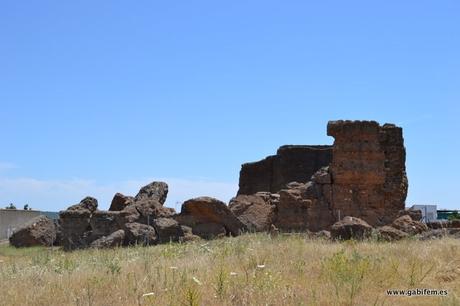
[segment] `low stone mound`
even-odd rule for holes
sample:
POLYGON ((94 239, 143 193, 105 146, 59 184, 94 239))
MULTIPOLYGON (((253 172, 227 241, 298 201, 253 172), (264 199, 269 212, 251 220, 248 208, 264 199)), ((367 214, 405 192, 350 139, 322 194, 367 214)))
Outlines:
POLYGON ((403 239, 409 236, 407 233, 397 229, 391 226, 383 226, 378 228, 377 227, 376 231, 378 238, 387 241, 395 241, 403 239))
POLYGON ((182 206, 180 214, 174 218, 181 224, 191 227, 194 234, 204 238, 208 238, 218 236, 222 234, 237 236, 242 232, 246 230, 246 226, 233 214, 226 204, 214 198, 208 197, 199 197, 186 201, 182 206))
POLYGON ((124 225, 125 229, 125 245, 152 245, 157 243, 158 237, 156 233, 155 228, 151 226, 139 223, 128 223, 124 225))
POLYGON ((16 230, 13 234, 9 239, 10 244, 16 247, 48 246, 52 246, 56 238, 56 229, 54 221, 45 216, 41 215, 32 219, 28 222, 16 230))
POLYGON ((125 234, 124 230, 121 229, 114 232, 107 236, 104 236, 94 241, 90 244, 90 247, 95 248, 110 248, 122 246, 123 242, 124 242, 125 234))
POLYGON ((404 215, 394 220, 391 226, 408 234, 411 235, 419 234, 428 230, 428 229, 427 225, 421 222, 412 220, 410 216, 408 215, 404 215))
POLYGON ((438 220, 434 221, 431 221, 426 223, 427 227, 430 229, 439 229, 450 228, 451 226, 450 222, 446 220, 438 220))
POLYGON ((279 194, 271 194, 267 192, 260 192, 253 195, 239 195, 236 197, 231 199, 228 207, 231 211, 246 227, 251 232, 259 232, 268 231, 273 221, 276 207, 275 202, 279 201, 279 194))
POLYGON ((460 228, 442 228, 438 229, 431 229, 422 233, 416 236, 421 240, 428 240, 439 239, 443 238, 448 237, 459 239, 460 239, 460 228))
POLYGON ((410 216, 412 220, 417 221, 421 221, 422 219, 422 212, 421 210, 409 208, 410 209, 401 210, 399 211, 398 216, 399 217, 406 215, 410 216))
POLYGON ((153 225, 158 235, 158 242, 161 243, 176 242, 180 240, 180 238, 184 236, 184 233, 181 226, 176 220, 169 218, 158 218, 153 221, 153 225))
POLYGON ((356 217, 346 216, 342 220, 337 222, 332 225, 331 230, 331 237, 335 239, 344 240, 354 239, 359 240, 366 238, 371 236, 372 231, 372 227, 368 223, 363 220, 356 217))

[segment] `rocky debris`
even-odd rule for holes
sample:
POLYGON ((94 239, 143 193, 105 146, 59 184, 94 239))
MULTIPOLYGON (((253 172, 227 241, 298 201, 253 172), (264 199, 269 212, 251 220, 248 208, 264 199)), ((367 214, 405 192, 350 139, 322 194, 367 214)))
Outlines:
POLYGON ((368 223, 363 220, 356 217, 346 216, 342 220, 337 222, 332 225, 331 230, 331 237, 335 239, 347 240, 352 239, 356 239, 358 240, 366 238, 370 236, 372 231, 372 227, 368 223))
POLYGON ((394 241, 403 239, 409 236, 407 233, 397 229, 391 226, 383 226, 376 229, 377 234, 378 238, 387 241, 394 241))
POLYGON ((53 220, 53 221, 55 228, 56 233, 56 237, 53 243, 53 246, 61 246, 62 244, 62 231, 59 218, 58 219, 53 220))
MULTIPOLYGON (((168 187, 166 183, 160 182, 154 182, 142 187, 136 197, 127 196, 117 193, 112 200, 110 211, 97 211, 98 204, 96 199, 87 197, 78 204, 70 206, 67 210, 60 212, 60 217, 59 222, 62 234, 62 244, 65 250, 70 250, 89 247, 89 246, 110 245, 107 237, 118 239, 117 236, 111 237, 116 232, 120 234, 119 230, 126 230, 126 239, 125 244, 142 243, 144 245, 146 240, 155 242, 157 240, 155 230, 152 226, 155 219, 159 218, 172 217, 175 213, 174 209, 168 208, 163 206, 168 192, 168 187), (142 224, 137 226, 132 223, 142 224)), ((117 239, 114 243, 118 243, 117 239)))
POLYGON ((244 194, 251 195, 261 191, 276 193, 285 187, 287 183, 295 181, 305 183, 310 180, 310 178, 318 169, 331 163, 332 155, 332 150, 331 146, 286 145, 279 148, 276 155, 267 157, 261 161, 243 164, 240 173, 239 188, 238 195, 244 194))
POLYGON ((122 226, 127 223, 133 223, 137 222, 138 224, 141 219, 141 215, 134 204, 133 205, 129 205, 119 212, 118 223, 119 221, 120 226, 122 226))
POLYGON ((415 219, 419 219, 420 211, 404 211, 408 185, 405 167, 405 150, 402 129, 392 124, 379 125, 376 121, 329 121, 327 134, 335 138, 333 146, 318 146, 282 147, 277 154, 257 163, 244 164, 240 173, 240 188, 238 194, 253 195, 258 191, 267 191, 279 193, 280 198, 275 207, 273 220, 275 225, 282 231, 317 231, 330 228, 335 221, 343 216, 354 216, 362 219, 372 226, 380 226, 388 224, 403 214, 410 215, 415 219), (298 157, 291 159, 280 155, 295 151, 298 157), (306 156, 308 150, 312 155, 303 161, 299 156, 306 156), (288 160, 289 167, 277 168, 288 160), (297 176, 297 170, 310 177, 297 176), (312 156, 317 156, 321 161, 313 162, 312 156), (308 171, 302 168, 309 163, 308 171), (298 169, 293 168, 296 164, 298 169))
POLYGON ((449 221, 445 220, 439 220, 435 221, 427 222, 426 224, 429 229, 438 229, 449 228, 451 227, 451 223, 449 221))
POLYGON ((171 208, 165 207, 159 202, 153 199, 143 198, 145 199, 135 200, 134 206, 139 213, 140 214, 138 222, 146 224, 152 224, 153 219, 158 218, 166 218, 171 217, 175 214, 175 210, 171 208))
POLYGON ((125 234, 124 230, 121 229, 114 232, 107 236, 104 236, 94 241, 90 244, 90 247, 95 248, 110 248, 122 246, 123 242, 124 242, 125 234))
POLYGON ((323 185, 330 184, 332 184, 332 180, 330 171, 329 170, 329 166, 328 166, 320 168, 317 172, 316 172, 312 175, 311 180, 312 182, 323 185))
POLYGON ((191 227, 185 226, 182 225, 181 228, 183 235, 182 237, 179 237, 179 241, 182 242, 187 242, 199 240, 202 239, 198 236, 193 234, 193 231, 191 227))
POLYGON ((134 197, 128 196, 126 196, 120 193, 117 193, 115 194, 110 206, 109 211, 120 211, 127 207, 128 206, 134 203, 134 197))
POLYGON ((410 216, 409 215, 405 215, 400 217, 393 221, 392 226, 393 227, 402 231, 410 235, 413 235, 421 233, 427 231, 428 229, 427 225, 421 222, 412 220, 410 216))
POLYGON ((460 219, 453 219, 455 220, 450 220, 450 222, 449 223, 451 228, 460 228, 460 219))
POLYGON ((208 197, 199 197, 187 201, 183 203, 180 214, 174 217, 180 224, 188 226, 192 228, 194 234, 204 238, 214 237, 223 233, 230 235, 236 236, 246 229, 245 225, 233 214, 226 204, 214 198, 208 197))
MULTIPOLYGON (((164 206, 168 192, 167 183, 153 182, 141 188, 135 198, 116 193, 109 212, 97 212, 97 200, 89 197, 61 212, 59 224, 62 231, 62 243, 65 249, 84 248, 121 230, 125 231, 125 244, 144 243, 146 234, 149 242, 156 235, 156 242, 182 241, 199 237, 208 238, 239 234, 245 230, 270 232, 273 227, 282 231, 307 231, 318 232, 331 229, 332 238, 351 239, 361 239, 369 234, 371 227, 392 224, 393 228, 382 227, 377 230, 382 236, 393 240, 403 236, 398 230, 412 235, 426 231, 426 225, 415 220, 420 220, 420 211, 404 210, 408 184, 405 169, 405 151, 402 129, 392 124, 379 125, 376 121, 329 121, 327 133, 335 138, 333 146, 282 146, 275 156, 270 156, 260 162, 245 164, 241 168, 238 196, 233 199, 228 207, 221 201, 207 197, 192 199, 184 203, 180 214, 164 206), (337 222, 343 216, 349 216, 337 222)), ((447 223, 460 228, 460 221, 447 223)))
POLYGON ((162 206, 165 202, 167 197, 168 191, 168 187, 167 183, 163 182, 153 182, 141 188, 137 195, 135 197, 135 201, 138 201, 148 199, 158 201, 162 206))
POLYGON ((398 217, 400 217, 404 215, 408 215, 410 216, 412 220, 417 221, 421 221, 422 219, 422 214, 421 210, 415 209, 409 208, 411 209, 400 210, 398 214, 398 217))
POLYGON ((268 231, 273 222, 276 205, 275 203, 279 201, 279 195, 262 192, 251 195, 240 195, 230 200, 229 206, 228 206, 231 211, 246 227, 251 232, 255 232, 268 231))
POLYGON ((199 223, 194 226, 192 230, 194 234, 204 239, 210 239, 223 237, 227 235, 227 233, 226 229, 222 224, 216 223, 199 223))
POLYGON ((427 231, 423 232, 418 235, 417 235, 420 240, 427 240, 440 239, 446 237, 448 237, 460 239, 460 228, 440 228, 438 229, 431 229, 427 231))
POLYGON ((67 211, 74 211, 87 210, 91 213, 95 212, 96 211, 98 206, 98 200, 92 197, 85 197, 84 199, 80 201, 80 203, 73 205, 67 208, 67 211))
POLYGON ((180 224, 176 220, 169 218, 158 218, 153 221, 153 225, 158 235, 158 242, 161 243, 176 242, 180 240, 180 238, 184 236, 183 230, 180 224))
POLYGON ((278 203, 276 203, 276 211, 274 224, 281 230, 286 231, 306 231, 304 230, 318 231, 329 228, 333 224, 336 219, 330 207, 331 191, 331 184, 319 184, 318 181, 327 182, 327 178, 324 177, 324 171, 328 171, 326 167, 317 174, 322 179, 318 179, 313 175, 313 180, 305 184, 299 183, 292 183, 288 184, 289 189, 284 189, 279 192, 280 198, 278 203))
POLYGON ((313 233, 313 237, 317 239, 322 239, 327 240, 331 239, 331 232, 326 230, 323 230, 313 233))
POLYGON ((280 199, 276 206, 277 214, 274 223, 276 227, 282 230, 304 231, 304 230, 308 229, 310 222, 309 210, 313 205, 312 199, 304 196, 306 188, 305 184, 296 186, 296 188, 286 189, 279 191, 280 199))
POLYGON ((103 236, 107 236, 116 231, 120 229, 119 218, 120 213, 117 211, 95 211, 90 218, 91 236, 90 240, 95 240, 103 236))
POLYGON ((125 236, 125 240, 124 245, 151 245, 156 244, 158 238, 156 234, 155 227, 139 223, 128 223, 124 225, 125 236))
POLYGON ((61 227, 62 239, 62 245, 65 250, 70 250, 87 247, 89 243, 89 237, 91 233, 90 219, 93 213, 97 208, 97 200, 90 197, 86 197, 78 204, 71 206, 66 210, 59 213, 59 222, 61 227))
POLYGON ((54 221, 45 216, 41 215, 32 219, 16 230, 13 234, 9 239, 10 244, 16 247, 46 246, 52 246, 56 238, 56 230, 54 221))

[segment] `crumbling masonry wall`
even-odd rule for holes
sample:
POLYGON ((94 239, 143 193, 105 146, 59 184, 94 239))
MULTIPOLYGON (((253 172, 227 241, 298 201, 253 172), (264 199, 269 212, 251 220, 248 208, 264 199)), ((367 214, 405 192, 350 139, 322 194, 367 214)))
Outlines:
POLYGON ((256 162, 243 164, 240 173, 239 188, 238 195, 250 195, 261 191, 275 193, 286 187, 286 184, 295 181, 304 183, 310 180, 311 176, 322 167, 330 164, 332 160, 332 146, 326 146, 317 145, 313 146, 305 145, 287 145, 279 148, 276 155, 270 156, 260 161, 256 162))
MULTIPOLYGON (((296 231, 329 229, 332 224, 346 216, 358 217, 375 226, 391 223, 398 215, 399 211, 404 209, 408 186, 405 165, 405 150, 402 129, 392 124, 379 125, 376 121, 339 121, 328 122, 327 134, 335 138, 333 146, 289 146, 281 147, 276 156, 271 156, 259 162, 242 165, 239 194, 256 194, 261 191, 268 191, 274 194, 278 194, 277 201, 268 203, 275 206, 270 222, 280 229, 288 231, 296 231)), ((238 197, 233 200, 240 209, 234 211, 238 216, 241 206, 248 201, 238 197)))
POLYGON ((335 214, 343 216, 353 216, 362 218, 372 225, 384 224, 394 219, 400 210, 404 209, 407 194, 408 184, 405 167, 405 150, 402 129, 392 124, 387 124, 380 126, 376 121, 330 121, 327 130, 329 136, 334 136, 333 156, 330 168, 332 183, 332 208, 335 214))

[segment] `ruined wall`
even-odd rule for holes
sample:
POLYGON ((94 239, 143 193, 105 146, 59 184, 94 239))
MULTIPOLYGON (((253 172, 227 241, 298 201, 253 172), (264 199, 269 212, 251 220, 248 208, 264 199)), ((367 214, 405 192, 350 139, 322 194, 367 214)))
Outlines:
POLYGON ((332 159, 332 146, 287 145, 279 148, 276 155, 268 157, 260 161, 256 162, 243 164, 240 172, 239 189, 238 194, 250 195, 262 191, 266 191, 275 193, 284 188, 286 184, 294 181, 301 182, 307 182, 316 171, 322 167, 328 165, 332 159))
POLYGON ((374 121, 330 121, 328 125, 328 135, 335 137, 333 148, 333 157, 330 169, 332 180, 332 207, 334 215, 360 217, 372 225, 386 224, 397 216, 398 211, 404 209, 408 186, 405 168, 405 154, 404 141, 402 135, 402 129, 391 124, 380 125, 374 121))
MULTIPOLYGON (((259 162, 242 165, 239 194, 254 194, 259 191, 266 191, 279 194, 279 201, 274 202, 275 208, 271 220, 277 228, 287 231, 302 231, 306 230, 317 231, 329 228, 332 224, 346 216, 360 217, 371 225, 376 226, 391 223, 398 215, 399 211, 404 209, 408 185, 405 169, 405 150, 402 129, 392 124, 379 125, 376 121, 329 121, 327 131, 328 135, 335 138, 333 146, 286 146, 279 148, 277 156, 271 156, 259 162), (293 181, 300 182, 295 184, 286 184, 293 181)), ((243 201, 236 197, 235 201, 243 201)))

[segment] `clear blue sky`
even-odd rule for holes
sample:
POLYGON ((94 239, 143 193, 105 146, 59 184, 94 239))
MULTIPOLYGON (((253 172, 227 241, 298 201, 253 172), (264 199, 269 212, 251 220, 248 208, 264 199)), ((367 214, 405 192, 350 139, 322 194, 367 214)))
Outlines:
POLYGON ((38 209, 59 210, 77 202, 87 194, 98 197, 101 208, 107 208, 113 192, 135 193, 141 185, 153 179, 166 179, 171 185, 171 196, 167 204, 174 207, 189 197, 201 194, 228 200, 236 192, 240 165, 245 162, 257 160, 275 152, 282 144, 330 144, 334 140, 326 135, 327 121, 333 119, 370 119, 395 123, 403 127, 407 151, 407 167, 410 184, 408 204, 432 203, 444 208, 460 208, 459 188, 460 48, 460 1, 456 1, 146 1, 2 1, 0 5, 0 149, 0 205, 28 203, 38 209))

